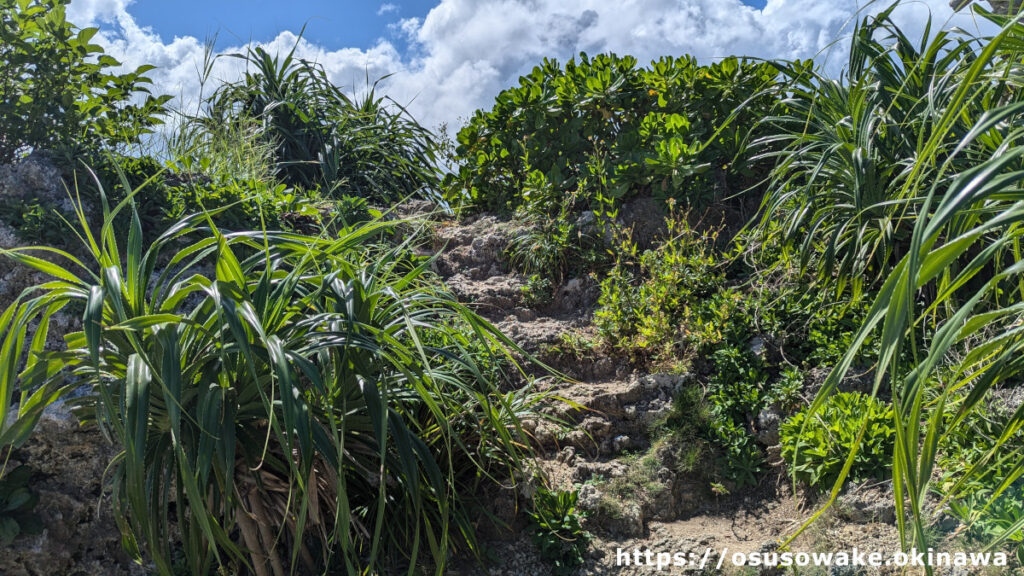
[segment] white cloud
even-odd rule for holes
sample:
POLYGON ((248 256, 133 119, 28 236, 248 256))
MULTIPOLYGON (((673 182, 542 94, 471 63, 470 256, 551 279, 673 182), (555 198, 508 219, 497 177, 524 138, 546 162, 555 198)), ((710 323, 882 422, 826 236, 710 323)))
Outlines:
POLYGON ((124 14, 126 8, 132 0, 74 0, 68 7, 67 16, 70 21, 80 26, 89 26, 115 23, 118 17, 124 14))
MULTIPOLYGON (((592 54, 605 51, 636 55, 642 63, 664 55, 694 54, 703 62, 733 54, 772 58, 823 58, 824 52, 862 13, 862 0, 769 0, 763 10, 756 10, 737 0, 455 0, 440 0, 424 19, 402 19, 391 29, 409 44, 403 55, 386 39, 368 49, 348 48, 333 51, 302 40, 296 53, 323 65, 334 82, 349 88, 363 88, 368 75, 371 80, 392 73, 383 88, 427 124, 454 123, 469 116, 476 108, 487 106, 500 90, 511 85, 546 56, 563 61, 583 50, 592 54)), ((204 43, 193 37, 163 39, 150 29, 139 26, 127 11, 130 0, 73 0, 68 17, 80 25, 98 24, 103 28, 99 39, 115 57, 132 66, 150 62, 160 68, 150 73, 160 90, 194 102, 199 93, 198 67, 203 60, 204 43)), ((976 28, 968 13, 953 15, 946 0, 918 0, 901 6, 895 17, 912 38, 920 34, 930 11, 937 25, 952 22, 970 30, 976 28)), ((235 79, 243 72, 241 60, 219 59, 214 69, 214 78, 235 79)), ((285 31, 264 45, 272 51, 289 49, 296 43, 296 34, 285 31)), ((841 66, 842 53, 830 56, 831 67, 841 66)), ((886 4, 867 2, 872 12, 886 4)), ((224 52, 239 52, 241 46, 224 52)))
POLYGON ((377 16, 383 16, 390 13, 394 13, 399 11, 399 7, 395 4, 391 3, 385 3, 380 6, 377 12, 377 16))

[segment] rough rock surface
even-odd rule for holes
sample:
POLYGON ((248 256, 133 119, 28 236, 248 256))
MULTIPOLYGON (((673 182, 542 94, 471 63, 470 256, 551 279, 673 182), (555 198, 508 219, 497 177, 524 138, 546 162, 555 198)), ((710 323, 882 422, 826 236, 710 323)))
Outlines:
POLYGON ((888 524, 894 523, 896 519, 892 481, 884 482, 865 482, 849 485, 836 501, 836 513, 842 518, 856 524, 867 524, 875 522, 880 522, 888 524))
MULTIPOLYGON (((36 510, 46 529, 41 535, 17 538, 10 547, 0 550, 0 574, 11 576, 52 574, 71 575, 129 574, 142 573, 139 567, 128 562, 121 551, 120 537, 108 505, 102 498, 103 473, 111 458, 113 449, 95 428, 82 428, 63 404, 48 408, 29 442, 11 455, 8 470, 23 462, 36 470, 32 486, 41 495, 36 510)), ((70 202, 59 170, 44 153, 35 153, 15 164, 0 166, 0 201, 9 201, 14 198, 34 197, 56 204, 70 202)), ((50 279, 0 256, 0 310, 5 310, 23 290, 50 279)), ((47 346, 52 349, 63 347, 63 335, 80 329, 82 320, 75 314, 61 313, 52 317, 47 346)), ((0 223, 0 250, 25 246, 12 228, 0 223)))
POLYGON ((567 280, 556 292, 552 304, 540 310, 531 310, 524 301, 525 277, 508 269, 505 254, 512 237, 523 226, 517 222, 488 215, 473 218, 457 224, 453 222, 441 224, 436 228, 433 249, 439 254, 434 263, 435 269, 459 300, 472 306, 479 313, 491 321, 515 342, 531 353, 537 353, 544 346, 556 343, 562 334, 585 326, 598 295, 597 286, 589 279, 576 278, 567 280))
MULTIPOLYGON (((584 527, 595 537, 577 574, 644 574, 691 573, 617 564, 615 550, 700 550, 727 547, 732 551, 771 551, 821 504, 820 495, 794 492, 779 455, 778 427, 784 415, 770 409, 752 416, 751 427, 766 450, 770 472, 760 485, 736 494, 716 493, 696 475, 675 472, 677 455, 668 444, 651 445, 651 427, 668 413, 677 391, 691 382, 691 375, 634 373, 628 363, 600 352, 550 354, 568 340, 592 337, 592 316, 600 287, 590 278, 568 279, 556 289, 553 303, 533 310, 522 297, 526 279, 510 270, 505 260, 506 247, 522 224, 492 216, 479 216, 465 221, 444 223, 436 228, 433 250, 437 253, 435 269, 462 301, 474 307, 529 352, 534 353, 575 380, 549 383, 546 391, 569 402, 551 401, 546 411, 564 425, 545 420, 528 420, 522 425, 540 451, 535 463, 553 488, 578 490, 577 509, 585 513, 584 527), (633 494, 611 493, 608 482, 633 482, 638 454, 653 454, 654 465, 641 480, 649 485, 633 494)), ((796 550, 848 550, 853 546, 891 551, 898 544, 890 494, 878 486, 858 486, 844 494, 842 511, 837 508, 793 543, 796 550)), ((492 497, 492 513, 505 523, 505 528, 482 523, 479 536, 494 561, 485 568, 470 560, 456 562, 448 574, 545 575, 555 573, 531 542, 521 509, 534 485, 530 482, 492 497)), ((663 214, 639 203, 622 208, 620 223, 650 233, 663 224, 663 214)), ((870 379, 858 374, 843 383, 843 389, 862 389, 870 379)), ((824 380, 828 370, 820 369, 810 376, 808 395, 824 380)), ((774 574, 737 569, 727 573, 774 574)))
POLYGON ((47 201, 59 203, 66 200, 70 200, 62 179, 62 173, 54 164, 46 152, 36 152, 15 163, 0 166, 0 197, 4 198, 17 197, 34 197, 47 201))
MULTIPOLYGON (((71 211, 70 198, 63 182, 61 170, 55 166, 46 153, 36 152, 14 164, 0 166, 0 202, 8 202, 18 198, 38 198, 60 206, 62 210, 71 211)), ((23 290, 49 280, 47 276, 17 264, 5 257, 0 257, 0 310, 6 309, 23 290)), ((49 336, 50 347, 60 346, 65 333, 76 330, 80 327, 80 319, 66 314, 59 314, 54 318, 55 324, 49 336)), ((18 237, 16 231, 0 221, 0 250, 7 250, 28 245, 18 237)), ((49 258, 49 256, 36 252, 35 256, 49 258)))
POLYGON ((61 406, 48 408, 29 443, 13 453, 9 466, 26 463, 36 470, 32 487, 41 495, 36 510, 45 527, 43 534, 18 538, 10 547, 0 550, 0 574, 7 576, 29 576, 57 574, 70 576, 129 575, 145 574, 145 570, 128 559, 122 550, 120 536, 102 488, 103 476, 114 450, 95 428, 80 426, 74 416, 61 406))

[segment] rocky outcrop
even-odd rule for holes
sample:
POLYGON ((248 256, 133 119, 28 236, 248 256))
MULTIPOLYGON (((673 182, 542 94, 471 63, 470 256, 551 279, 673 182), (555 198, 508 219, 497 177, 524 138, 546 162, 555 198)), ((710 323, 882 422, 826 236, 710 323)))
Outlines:
POLYGON ((652 426, 667 415, 671 407, 672 399, 688 380, 687 376, 658 374, 654 375, 633 375, 627 381, 579 382, 558 388, 557 394, 570 403, 554 403, 553 408, 558 422, 569 425, 570 432, 562 432, 563 427, 550 422, 542 422, 532 428, 538 445, 555 450, 569 445, 582 452, 597 456, 610 456, 630 450, 638 450, 648 446, 647 433, 652 426))
POLYGON ((525 299, 527 279, 510 268, 505 257, 512 237, 523 230, 524 225, 514 220, 485 215, 473 217, 461 222, 441 223, 434 231, 433 251, 437 254, 433 267, 458 299, 492 322, 516 343, 531 353, 538 353, 544 346, 557 343, 563 334, 588 325, 590 313, 597 301, 598 287, 590 278, 570 278, 555 289, 551 303, 538 309, 530 308, 525 299))
MULTIPOLYGON (((8 547, 0 550, 0 574, 11 576, 51 574, 72 575, 141 574, 144 570, 128 561, 121 551, 121 539, 103 492, 103 476, 114 449, 95 428, 82 427, 64 404, 49 407, 28 443, 12 453, 7 471, 25 463, 34 470, 31 486, 40 497, 34 511, 45 529, 37 536, 20 536, 8 547)), ((72 209, 61 171, 45 153, 36 152, 12 165, 0 166, 0 202, 37 199, 67 212, 72 209)), ((0 255, 0 311, 5 310, 24 290, 51 279, 0 255)), ((60 313, 52 317, 47 346, 52 349, 62 348, 64 335, 82 328, 78 314, 60 313)), ((10 226, 0 221, 0 250, 7 250, 27 245, 10 226)), ((50 257, 42 253, 35 253, 41 257, 50 257)))
POLYGON ((114 447, 106 441, 95 427, 82 427, 71 413, 62 405, 48 409, 28 443, 14 452, 8 466, 12 469, 21 463, 28 464, 34 471, 32 487, 40 496, 35 512, 45 528, 40 535, 19 537, 7 548, 0 549, 0 574, 7 576, 30 576, 56 574, 71 576, 141 575, 147 573, 143 567, 131 562, 122 550, 121 538, 103 489, 104 473, 114 453, 114 447))
MULTIPOLYGON (((63 174, 46 152, 36 152, 16 163, 0 166, 0 202, 7 203, 27 199, 38 199, 65 212, 71 212, 73 207, 63 180, 63 174)), ((0 311, 5 310, 24 289, 49 281, 49 277, 17 264, 8 258, 0 256, 0 311)), ((48 344, 52 347, 62 346, 63 335, 80 328, 80 321, 77 317, 61 313, 55 317, 48 344)), ((20 239, 16 231, 0 220, 0 251, 32 245, 20 239)), ((53 256, 35 252, 34 256, 49 258, 53 256)))
POLYGON ((60 203, 70 200, 64 185, 62 173, 53 162, 49 154, 42 152, 36 152, 15 163, 0 166, 0 198, 21 197, 35 197, 49 202, 60 203))

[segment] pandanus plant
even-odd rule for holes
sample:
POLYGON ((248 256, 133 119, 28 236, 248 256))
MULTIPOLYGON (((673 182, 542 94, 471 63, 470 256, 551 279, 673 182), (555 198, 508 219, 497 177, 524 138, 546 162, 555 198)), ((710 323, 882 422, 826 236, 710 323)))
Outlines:
POLYGON ((210 135, 223 129, 216 119, 239 117, 254 119, 261 124, 260 137, 274 147, 273 156, 279 176, 285 184, 320 188, 331 194, 348 194, 387 204, 413 194, 431 194, 438 188, 437 144, 429 130, 420 125, 402 105, 378 94, 377 87, 387 76, 371 84, 367 77, 367 90, 363 95, 351 96, 332 82, 321 65, 295 57, 298 41, 290 52, 276 57, 260 47, 250 47, 243 53, 230 55, 245 62, 246 74, 243 80, 222 85, 207 101, 209 114, 195 125, 210 135))
POLYGON ((20 392, 19 412, 11 422, 0 421, 7 443, 23 443, 42 409, 73 382, 91 391, 80 403, 81 413, 123 449, 112 462, 112 501, 126 548, 167 576, 181 566, 192 574, 246 570, 259 576, 295 573, 350 573, 429 566, 441 571, 456 547, 475 551, 474 530, 462 497, 483 483, 512 479, 525 451, 519 419, 533 411, 536 394, 499 391, 501 375, 516 368, 508 352, 514 344, 444 291, 430 276, 428 263, 409 257, 408 246, 384 239, 396 223, 376 220, 328 238, 266 231, 221 233, 206 213, 184 218, 144 248, 141 224, 129 197, 112 210, 103 202, 104 222, 95 236, 79 204, 77 232, 92 260, 86 262, 64 251, 42 247, 10 249, 2 254, 53 279, 25 291, 0 319, 3 340, 0 358, 0 419, 20 392), (83 330, 66 336, 66 350, 45 350, 49 319, 62 310, 82 310, 83 330), (120 211, 132 212, 126 239, 119 238, 112 222, 120 211))
MULTIPOLYGON (((879 278, 907 253, 914 222, 922 212, 922 199, 907 182, 912 178, 919 184, 931 185, 939 176, 936 162, 942 163, 970 128, 969 120, 985 103, 981 100, 964 103, 965 116, 940 128, 937 124, 958 87, 959 74, 975 59, 978 41, 947 30, 933 31, 930 22, 917 43, 906 36, 890 17, 898 2, 878 14, 865 17, 853 32, 848 63, 838 80, 805 61, 778 65, 789 81, 781 84, 776 112, 763 119, 762 135, 754 145, 763 151, 759 158, 775 162, 764 197, 759 228, 763 233, 777 235, 782 242, 795 247, 802 267, 815 268, 824 284, 877 287, 879 278), (932 144, 931 158, 922 156, 924 143, 932 144)), ((953 157, 962 167, 972 159, 966 153, 953 157)))
MULTIPOLYGON (((904 546, 926 551, 932 543, 932 527, 945 503, 963 495, 973 480, 983 477, 995 466, 1007 471, 990 493, 992 501, 1005 494, 1024 476, 1024 456, 1002 448, 1024 425, 1024 407, 1016 408, 987 450, 956 471, 956 479, 942 490, 940 506, 929 506, 928 495, 933 493, 937 456, 945 439, 965 425, 973 412, 983 409, 993 390, 1024 375, 1024 189, 1024 103, 1017 97, 1024 80, 1020 64, 1024 55, 1024 29, 1019 16, 1013 19, 976 10, 1001 27, 999 33, 981 43, 976 55, 948 72, 953 89, 932 112, 934 128, 918 142, 916 157, 899 183, 898 198, 912 199, 917 207, 905 253, 890 269, 851 348, 830 375, 808 411, 817 412, 850 369, 860 348, 872 333, 880 334, 880 351, 874 371, 874 396, 886 382, 892 389, 896 440, 892 466, 896 513, 904 546), (954 139, 963 124, 969 129, 954 139)), ((988 544, 989 550, 998 547, 1024 530, 1023 518, 1004 527, 988 544)), ((856 443, 830 495, 829 505, 836 499, 858 455, 856 443)))

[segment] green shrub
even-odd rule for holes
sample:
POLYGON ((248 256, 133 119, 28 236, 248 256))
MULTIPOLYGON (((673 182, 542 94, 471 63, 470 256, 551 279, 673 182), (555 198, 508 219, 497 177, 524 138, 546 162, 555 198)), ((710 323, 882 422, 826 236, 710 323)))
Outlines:
POLYGON ((719 414, 710 424, 710 432, 709 437, 719 448, 721 455, 717 463, 721 476, 730 482, 733 488, 741 488, 748 486, 756 485, 764 462, 764 454, 754 439, 743 426, 739 425, 732 418, 719 414))
POLYGON ((721 414, 742 422, 747 420, 769 404, 768 387, 770 376, 763 360, 747 350, 731 345, 723 345, 712 354, 712 358, 714 369, 709 379, 708 386, 711 400, 721 414))
POLYGON ((247 181, 231 180, 223 182, 203 182, 181 184, 170 189, 170 205, 167 209, 166 218, 167 222, 174 222, 185 216, 199 212, 220 210, 213 219, 220 226, 231 231, 253 230, 265 227, 278 230, 293 227, 305 232, 319 232, 321 213, 315 202, 308 199, 302 192, 289 188, 285 185, 252 180, 247 181))
MULTIPOLYGON (((289 187, 271 180, 243 179, 221 174, 214 178, 201 174, 175 173, 154 158, 109 155, 92 170, 83 168, 76 171, 75 178, 81 184, 82 196, 98 208, 102 203, 100 190, 115 190, 107 198, 107 202, 113 205, 126 199, 121 177, 133 192, 133 201, 142 224, 146 241, 153 240, 164 230, 185 216, 208 211, 216 225, 232 231, 261 229, 286 230, 314 234, 334 231, 337 227, 371 220, 372 213, 364 198, 355 197, 321 198, 318 192, 289 187)), ((115 216, 114 227, 119 234, 126 234, 130 226, 131 214, 125 210, 115 216)), ((67 236, 67 226, 61 224, 56 234, 67 236)), ((74 221, 74 215, 64 215, 74 221)))
POLYGON ((674 397, 669 413, 664 420, 656 424, 651 432, 676 447, 675 462, 676 473, 698 473, 711 482, 728 482, 734 489, 756 484, 765 457, 752 436, 727 413, 725 408, 707 393, 703 386, 687 386, 674 397), (713 470, 705 465, 709 456, 716 462, 713 470))
POLYGON ((119 73, 111 72, 121 64, 91 42, 98 28, 79 29, 66 20, 66 7, 70 0, 1 0, 0 5, 0 78, 4 79, 0 86, 0 163, 6 163, 30 149, 59 149, 71 152, 97 151, 100 147, 134 143, 159 123, 169 96, 154 97, 148 94, 149 79, 144 76, 153 66, 143 66, 131 72, 119 73), (143 95, 142 103, 131 102, 143 95))
POLYGON ((693 203, 747 188, 764 169, 749 161, 746 149, 750 129, 769 109, 775 97, 764 91, 773 84, 778 71, 771 65, 727 58, 708 66, 698 66, 694 57, 663 58, 642 69, 633 57, 604 54, 593 57, 581 54, 563 66, 547 58, 517 85, 500 93, 490 111, 479 110, 457 136, 458 171, 446 179, 446 197, 453 205, 468 202, 483 210, 510 211, 524 204, 533 212, 553 213, 566 203, 574 214, 589 209, 604 214, 629 197, 644 195, 693 203))
MULTIPOLYGON (((0 205, 0 221, 9 226, 14 230, 19 239, 25 242, 40 242, 52 246, 65 247, 69 244, 68 231, 68 226, 63 218, 58 205, 35 198, 18 198, 0 205)), ((68 217, 72 215, 63 215, 68 217)))
POLYGON ((544 219, 517 233, 511 240, 507 249, 507 257, 510 265, 516 270, 527 276, 542 274, 557 282, 562 280, 579 249, 574 244, 575 229, 573 225, 561 219, 544 219))
POLYGON ((835 482, 857 440, 862 426, 866 421, 866 427, 850 472, 850 477, 856 480, 887 475, 892 457, 895 436, 892 408, 869 396, 858 393, 838 393, 829 397, 816 414, 809 415, 807 410, 799 412, 783 423, 780 429, 782 455, 796 479, 810 486, 829 486, 835 482))
POLYGON ((24 443, 43 408, 73 381, 90 387, 92 393, 81 401, 80 415, 101 427, 122 449, 111 464, 112 502, 125 546, 134 557, 146 556, 159 574, 170 575, 178 553, 190 574, 235 573, 248 567, 258 574, 284 574, 284 563, 307 572, 374 571, 432 562, 442 572, 455 545, 476 551, 471 523, 459 495, 473 493, 477 483, 510 478, 518 469, 524 444, 518 416, 532 414, 535 400, 528 391, 502 392, 490 366, 476 361, 482 353, 509 358, 510 341, 436 285, 426 266, 405 255, 401 247, 376 246, 379 237, 398 223, 376 221, 342 231, 335 239, 258 231, 222 235, 201 215, 182 220, 144 249, 140 218, 133 213, 127 239, 116 236, 112 211, 106 211, 100 236, 94 238, 80 213, 81 233, 93 239, 91 269, 66 269, 28 255, 60 253, 43 247, 3 251, 3 255, 54 278, 19 297, 0 319, 3 355, 0 381, 0 446, 24 443), (69 335, 66 351, 43 351, 50 317, 70 305, 84 308, 84 331, 69 335), (22 399, 12 420, 7 410, 17 389, 35 392, 22 399), (26 339, 30 326, 41 327, 26 339))
POLYGON ((540 308, 546 306, 552 302, 554 295, 554 288, 550 279, 541 275, 535 274, 529 277, 526 284, 522 288, 522 292, 524 304, 531 308, 540 308))
POLYGON ((528 512, 532 540, 539 550, 542 558, 551 562, 552 573, 558 575, 569 575, 584 563, 584 555, 592 537, 581 527, 581 515, 576 509, 578 495, 576 491, 549 490, 545 488, 539 488, 534 496, 533 509, 528 512))
POLYGON ((593 321, 601 338, 607 343, 615 343, 636 333, 635 322, 644 305, 640 298, 640 291, 637 284, 644 279, 637 274, 635 263, 637 246, 628 240, 623 242, 614 250, 616 262, 601 283, 597 310, 595 310, 593 321))
POLYGON ((685 338, 686 322, 693 307, 716 291, 725 280, 720 268, 721 258, 714 250, 715 233, 703 235, 690 228, 683 219, 669 218, 667 239, 657 248, 646 251, 637 258, 636 245, 627 240, 621 244, 616 254, 618 261, 602 282, 598 308, 593 319, 600 334, 615 347, 637 356, 664 361, 675 357, 685 338))
POLYGON ((712 451, 708 443, 710 436, 709 432, 715 419, 714 408, 707 399, 702 386, 686 386, 678 392, 673 399, 668 414, 651 429, 652 436, 666 439, 681 450, 676 458, 677 473, 691 473, 697 471, 704 461, 704 457, 712 451))
MULTIPOLYGON (((627 354, 638 363, 696 371, 705 383, 706 403, 712 415, 701 427, 700 438, 717 449, 719 479, 729 482, 733 488, 756 483, 764 456, 747 426, 762 410, 773 406, 785 412, 798 406, 804 381, 802 370, 837 361, 844 344, 850 342, 866 307, 863 299, 833 303, 833 293, 811 290, 800 274, 772 276, 773 271, 757 269, 735 278, 733 254, 718 251, 716 233, 699 234, 680 220, 669 220, 669 235, 661 245, 638 256, 635 244, 623 241, 617 251, 618 262, 603 281, 594 321, 605 344, 627 354), (763 341, 759 351, 752 349, 754 336, 763 341)), ((684 412, 690 407, 673 403, 684 412)))

